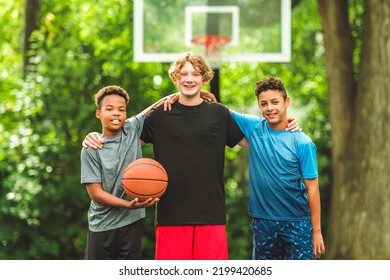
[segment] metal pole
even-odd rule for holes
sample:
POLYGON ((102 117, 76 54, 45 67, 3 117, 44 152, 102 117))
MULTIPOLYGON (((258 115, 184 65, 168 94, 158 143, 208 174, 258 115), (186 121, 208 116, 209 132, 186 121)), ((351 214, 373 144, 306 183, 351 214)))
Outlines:
MULTIPOLYGON (((217 14, 208 14, 207 17, 207 35, 219 35, 219 15, 217 14)), ((214 76, 212 80, 210 82, 210 92, 214 94, 216 98, 219 103, 221 102, 220 97, 220 80, 219 67, 215 67, 213 68, 214 72, 214 76)), ((210 6, 218 4, 218 0, 209 0, 208 3, 210 6)))
POLYGON ((216 98, 219 103, 221 102, 220 97, 220 81, 219 68, 217 67, 213 69, 214 71, 214 76, 212 80, 210 82, 210 92, 214 94, 216 98))

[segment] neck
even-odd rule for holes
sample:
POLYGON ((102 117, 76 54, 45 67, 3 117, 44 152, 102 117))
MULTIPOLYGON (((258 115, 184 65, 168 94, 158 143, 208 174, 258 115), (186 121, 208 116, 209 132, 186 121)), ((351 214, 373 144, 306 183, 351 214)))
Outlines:
POLYGON ((103 131, 101 135, 103 137, 112 137, 117 135, 120 134, 121 130, 117 131, 104 130, 103 128, 103 131))
POLYGON ((286 126, 287 128, 288 123, 287 119, 280 122, 276 123, 270 123, 268 122, 269 127, 273 130, 276 131, 280 131, 285 130, 286 126))
POLYGON ((202 103, 203 101, 203 100, 198 93, 198 95, 190 96, 189 96, 182 94, 180 94, 179 99, 179 103, 186 106, 196 106, 202 103))

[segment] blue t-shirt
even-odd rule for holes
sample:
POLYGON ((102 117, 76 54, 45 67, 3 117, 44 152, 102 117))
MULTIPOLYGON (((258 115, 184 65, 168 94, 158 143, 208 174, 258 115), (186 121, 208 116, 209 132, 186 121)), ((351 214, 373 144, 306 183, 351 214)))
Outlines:
POLYGON ((279 131, 275 131, 270 128, 266 120, 257 116, 242 114, 233 111, 232 116, 248 140, 249 142, 249 177, 250 209, 249 213, 252 217, 272 220, 287 221, 296 221, 310 219, 310 213, 308 203, 306 186, 303 183, 303 179, 313 179, 318 177, 318 171, 316 155, 316 146, 307 135, 301 132, 279 131))

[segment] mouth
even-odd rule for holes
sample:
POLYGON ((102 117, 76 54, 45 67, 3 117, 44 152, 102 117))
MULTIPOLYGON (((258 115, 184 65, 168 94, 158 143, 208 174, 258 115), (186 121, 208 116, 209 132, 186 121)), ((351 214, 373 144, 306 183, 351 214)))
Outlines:
POLYGON ((111 120, 111 123, 114 124, 120 124, 121 122, 121 121, 117 119, 115 119, 111 120))
POLYGON ((278 115, 275 113, 270 113, 266 115, 268 119, 269 117, 271 119, 276 117, 278 115))

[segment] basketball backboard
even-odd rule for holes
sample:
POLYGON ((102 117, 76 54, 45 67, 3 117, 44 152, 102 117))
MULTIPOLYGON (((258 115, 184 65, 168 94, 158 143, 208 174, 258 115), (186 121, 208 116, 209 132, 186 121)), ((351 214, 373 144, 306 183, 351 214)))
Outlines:
POLYGON ((228 37, 228 41, 221 51, 220 57, 221 61, 250 62, 289 62, 291 55, 291 0, 242 0, 238 1, 230 0, 134 0, 134 60, 140 62, 172 62, 182 53, 190 50, 198 52, 206 51, 194 43, 194 36, 213 35, 228 37))

